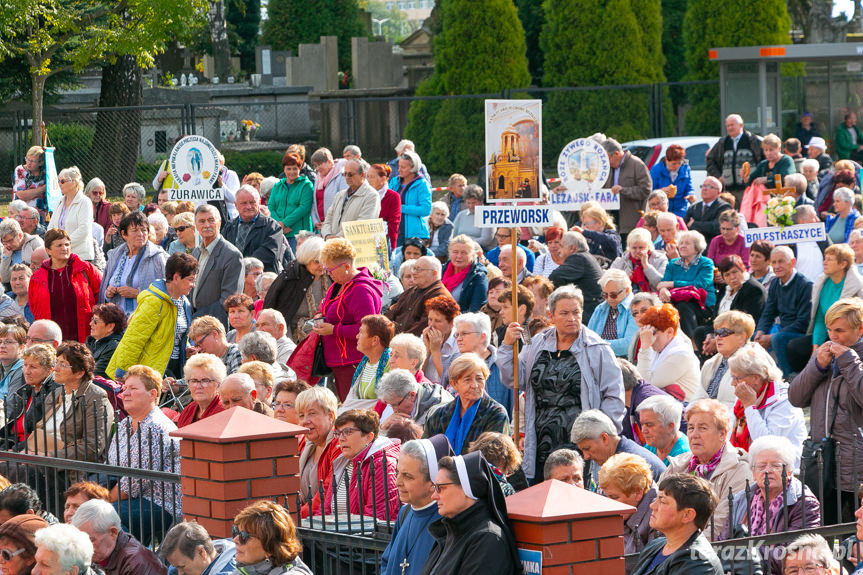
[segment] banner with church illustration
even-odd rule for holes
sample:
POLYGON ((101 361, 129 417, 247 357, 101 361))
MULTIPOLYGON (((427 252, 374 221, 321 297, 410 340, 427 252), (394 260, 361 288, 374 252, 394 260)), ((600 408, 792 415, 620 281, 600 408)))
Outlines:
POLYGON ((387 234, 387 223, 382 219, 374 219, 370 220, 360 220, 340 223, 343 236, 351 242, 357 253, 355 263, 357 267, 367 267, 374 263, 378 264, 382 270, 389 270, 389 246, 387 234))
POLYGON ((485 119, 486 123, 485 140, 486 203, 522 201, 538 201, 541 196, 540 186, 542 181, 541 172, 542 161, 541 100, 485 100, 485 119))

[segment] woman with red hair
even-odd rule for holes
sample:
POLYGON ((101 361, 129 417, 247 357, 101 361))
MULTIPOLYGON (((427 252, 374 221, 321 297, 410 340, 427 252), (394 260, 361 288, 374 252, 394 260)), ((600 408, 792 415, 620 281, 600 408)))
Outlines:
POLYGON ((294 251, 297 249, 296 234, 302 231, 312 231, 311 213, 313 196, 313 183, 306 177, 299 173, 304 163, 298 154, 287 152, 283 159, 283 169, 285 177, 277 182, 272 188, 268 202, 268 206, 272 218, 281 224, 285 235, 294 251))
POLYGON ((565 258, 561 251, 561 240, 565 230, 557 226, 552 226, 545 229, 545 242, 549 252, 539 255, 534 264, 533 273, 547 278, 556 268, 562 264, 565 258))
POLYGON ((401 196, 387 186, 392 169, 387 164, 373 164, 367 174, 368 183, 377 190, 380 196, 381 202, 380 218, 387 222, 387 226, 388 230, 387 235, 390 241, 390 250, 395 249, 397 240, 399 227, 401 220, 401 196))
POLYGON ((654 190, 662 189, 666 194, 669 200, 669 211, 680 217, 684 216, 689 205, 685 198, 692 193, 691 171, 686 158, 686 153, 683 147, 673 144, 668 147, 665 157, 654 165, 650 171, 654 190))
POLYGON ((459 304, 451 297, 443 295, 424 302, 428 317, 428 326, 423 330, 422 339, 428 351, 428 357, 424 373, 433 383, 441 383, 442 374, 446 372, 450 363, 459 353, 453 329, 454 319, 460 312, 459 304))
POLYGON ((691 401, 693 395, 700 382, 700 364, 693 350, 691 341, 682 334, 679 329, 680 315, 673 305, 667 303, 662 305, 649 308, 640 317, 641 326, 639 331, 640 343, 637 363, 638 371, 647 382, 666 391, 681 401, 691 401))

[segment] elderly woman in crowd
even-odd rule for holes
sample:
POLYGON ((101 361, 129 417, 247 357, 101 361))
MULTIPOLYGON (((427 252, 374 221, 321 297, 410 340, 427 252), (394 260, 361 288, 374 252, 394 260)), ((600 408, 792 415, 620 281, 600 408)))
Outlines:
POLYGON ((395 332, 395 324, 389 319, 382 315, 371 315, 363 318, 356 339, 357 350, 364 354, 353 376, 351 386, 341 408, 340 413, 352 409, 372 409, 378 401, 379 397, 377 391, 378 385, 382 377, 390 368, 389 361, 391 351, 389 347, 395 332))
POLYGON ((315 183, 312 207, 312 222, 316 230, 321 228, 328 210, 338 192, 348 187, 343 174, 346 160, 339 158, 334 160, 331 152, 326 148, 320 148, 311 155, 311 162, 316 172, 317 176, 315 183))
POLYGON ((414 262, 421 257, 433 255, 430 249, 426 247, 424 240, 419 238, 406 238, 402 244, 393 251, 390 263, 393 270, 397 272, 401 271, 401 266, 408 262, 414 262))
POLYGON ((48 230, 57 229, 65 230, 69 235, 72 252, 84 261, 91 261, 95 258, 94 245, 92 238, 93 208, 92 204, 83 193, 84 186, 80 170, 75 166, 59 171, 58 180, 62 197, 53 208, 53 215, 48 226, 48 230))
POLYGON ((449 381, 457 395, 456 400, 445 405, 429 416, 426 422, 424 437, 430 437, 443 432, 449 439, 455 453, 459 454, 485 431, 507 432, 509 428, 508 417, 505 408, 485 393, 485 386, 490 374, 488 366, 482 358, 474 353, 463 353, 449 365, 449 381))
POLYGON ((439 296, 426 302, 425 307, 428 317, 428 325, 423 331, 422 339, 428 351, 428 358, 425 368, 425 374, 432 382, 440 383, 443 379, 449 364, 459 354, 453 323, 460 310, 456 301, 450 297, 444 296, 439 296))
POLYGON ((429 379, 425 377, 422 368, 425 363, 427 352, 425 345, 421 338, 409 333, 401 333, 394 336, 389 344, 390 351, 389 360, 389 369, 404 369, 410 372, 420 384, 427 383, 431 383, 429 379))
POLYGON ((186 212, 173 216, 172 225, 178 237, 169 246, 167 251, 169 255, 180 252, 191 254, 192 251, 195 247, 195 232, 194 217, 192 213, 186 212))
POLYGON ((727 439, 732 426, 731 415, 725 406, 716 400, 703 399, 690 404, 686 410, 687 432, 691 451, 674 458, 661 479, 670 475, 685 472, 707 479, 719 501, 711 519, 704 530, 705 535, 712 540, 718 537, 725 527, 729 517, 728 495, 741 491, 752 478, 745 452, 729 443, 727 439))
POLYGON ((606 211, 599 205, 582 206, 580 213, 581 219, 581 227, 576 226, 573 230, 582 233, 587 241, 590 248, 590 253, 603 259, 609 264, 621 255, 621 238, 615 227, 612 219, 606 211))
POLYGON ((137 296, 141 291, 146 289, 155 281, 164 278, 167 253, 158 246, 148 241, 149 226, 146 217, 140 212, 135 211, 123 217, 118 228, 125 243, 109 252, 103 281, 99 289, 99 303, 111 302, 121 308, 128 316, 137 308, 137 296))
POLYGON ((229 323, 232 328, 226 335, 226 338, 229 343, 239 343, 244 336, 255 331, 254 302, 252 298, 245 294, 241 293, 237 293, 228 297, 224 302, 224 307, 228 315, 229 323))
MULTIPOLYGON (((825 316, 829 340, 817 347, 805 367, 791 383, 787 394, 792 405, 801 408, 810 407, 810 438, 817 446, 825 438, 831 438, 836 442, 835 459, 824 460, 824 468, 834 468, 838 465, 844 470, 855 470, 863 445, 858 432, 859 421, 863 421, 863 404, 855 391, 861 383, 861 359, 863 351, 863 311, 858 298, 840 300, 831 307, 825 316)), ((822 498, 824 525, 850 521, 856 508, 856 483, 852 473, 842 473, 836 480, 836 487, 824 486, 822 498), (837 499, 841 499, 841 505, 837 510, 837 499)), ((815 465, 814 460, 806 465, 815 465)))
POLYGON ((731 445, 747 450, 753 440, 767 435, 786 437, 797 447, 792 452, 795 471, 799 467, 802 445, 808 435, 802 410, 793 406, 788 400, 788 385, 784 382, 781 372, 768 353, 759 345, 750 342, 727 360, 736 399, 733 409, 735 424, 730 437, 731 445))
POLYGON ((681 402, 669 395, 652 395, 640 402, 635 409, 638 416, 640 430, 645 442, 644 447, 659 458, 667 467, 670 463, 671 458, 690 451, 689 445, 686 435, 680 432, 680 428, 683 406, 681 402))
POLYGON ((545 244, 548 249, 548 251, 539 255, 536 259, 534 265, 533 273, 547 278, 554 270, 562 264, 565 259, 561 251, 561 240, 565 230, 561 227, 555 226, 550 226, 544 230, 545 244))
POLYGON ((310 330, 304 329, 305 323, 315 315, 331 283, 321 262, 321 254, 325 241, 318 237, 313 237, 306 240, 297 248, 296 259, 290 261, 270 287, 264 300, 264 308, 271 308, 279 310, 287 321, 289 335, 298 343, 306 337, 310 330))
POLYGON ((846 244, 833 245, 825 248, 823 264, 824 273, 815 280, 812 290, 812 312, 808 331, 811 335, 811 344, 816 347, 828 340, 827 327, 825 321, 826 312, 840 299, 857 298, 863 297, 863 279, 854 264, 854 253, 852 248, 846 244))
POLYGON ((55 406, 55 391, 56 385, 53 378, 53 367, 56 360, 56 353, 53 347, 43 344, 34 344, 21 350, 22 367, 21 371, 26 385, 14 392, 10 391, 6 399, 6 424, 2 431, 2 437, 5 443, 4 448, 17 451, 24 450, 33 450, 38 445, 44 450, 44 428, 46 424, 53 425, 53 421, 44 416, 50 415, 55 406), (34 436, 32 442, 28 444, 28 437, 35 431, 39 437, 34 436))
POLYGON ((549 298, 549 304, 552 326, 532 338, 519 354, 519 366, 514 366, 512 347, 524 331, 522 326, 514 322, 509 324, 506 334, 498 350, 498 365, 503 383, 508 387, 512 385, 512 375, 515 369, 519 369, 519 380, 525 389, 524 421, 533 423, 525 426, 524 459, 523 468, 528 479, 539 478, 547 456, 562 444, 569 442, 570 429, 581 410, 602 409, 612 419, 619 431, 625 413, 624 392, 621 372, 610 346, 591 330, 582 328, 581 315, 584 300, 580 290, 572 286, 565 286, 555 290, 549 298))
POLYGON ((380 218, 387 222, 387 236, 389 240, 391 250, 395 249, 401 220, 401 206, 402 200, 398 193, 389 188, 388 183, 392 170, 387 164, 372 164, 366 176, 368 182, 379 194, 381 202, 380 218))
MULTIPOLYGON (((299 425, 299 414, 296 407, 298 395, 311 387, 307 383, 300 381, 281 381, 273 387, 272 397, 273 417, 282 421, 296 425, 299 425)), ((300 452, 304 449, 305 435, 300 439, 300 452)), ((259 394, 259 397, 266 397, 259 394)))
POLYGON ((143 211, 144 206, 143 204, 146 192, 143 186, 138 183, 133 182, 124 185, 122 192, 123 200, 130 212, 143 211))
POLYGON ((94 358, 95 364, 95 376, 106 377, 106 373, 109 363, 123 336, 126 326, 126 317, 122 310, 113 303, 96 305, 90 322, 90 334, 87 338, 86 343, 94 358))
POLYGON ((295 153, 287 152, 283 158, 282 163, 285 177, 277 182, 272 188, 267 203, 271 217, 280 223, 293 251, 297 249, 296 236, 300 231, 312 229, 312 207, 315 200, 314 183, 300 173, 304 161, 295 153))
MULTIPOLYGON (((491 329, 490 322, 485 314, 475 313, 457 315, 454 320, 454 334, 459 354, 473 353, 485 361, 489 371, 485 379, 485 391, 492 399, 506 408, 508 415, 512 410, 512 392, 503 385, 496 362, 497 356, 496 349, 491 343, 491 329)), ((445 385, 452 380, 445 374, 441 383, 445 385)))
POLYGON ((712 341, 717 353, 705 362, 701 369, 700 383, 692 397, 693 401, 706 398, 715 399, 723 404, 732 412, 737 399, 731 379, 731 374, 728 367, 730 358, 750 340, 755 330, 755 322, 751 316, 741 311, 732 310, 721 313, 714 319, 712 341))
POLYGON ((232 530, 232 538, 236 546, 236 575, 255 573, 261 575, 312 575, 311 570, 305 565, 300 557, 302 546, 289 512, 285 507, 270 501, 258 501, 242 510, 234 519, 232 530))
MULTIPOLYGON (((443 386, 424 381, 418 381, 408 369, 394 368, 381 379, 378 395, 387 407, 383 411, 383 417, 389 417, 389 409, 393 416, 406 416, 420 425, 424 425, 429 417, 437 408, 452 401, 453 397, 443 386)), ((382 427, 386 427, 388 420, 384 420, 382 427)), ((398 337, 411 334, 400 334, 398 337)), ((377 406, 376 411, 381 407, 377 406)))
POLYGON ((766 290, 772 280, 775 276, 770 263, 771 256, 774 245, 766 240, 757 240, 750 246, 749 259, 749 263, 751 276, 763 286, 766 290))
MULTIPOLYGON (((657 294, 650 292, 639 292, 634 295, 630 307, 630 312, 639 328, 644 326, 643 318, 646 311, 652 307, 658 307, 662 305, 657 294)), ((631 362, 634 366, 637 362, 638 355, 641 347, 641 341, 640 337, 634 337, 631 341, 626 359, 631 362)), ((678 332, 678 337, 688 339, 682 332, 678 332)))
MULTIPOLYGON (((820 502, 808 487, 794 476, 795 463, 794 452, 798 450, 786 437, 766 435, 754 440, 749 450, 749 466, 755 482, 750 494, 745 489, 735 493, 729 519, 719 539, 747 536, 761 536, 788 531, 817 528, 820 524, 820 502), (746 526, 746 531, 739 530, 739 526, 746 526)), ((782 575, 781 560, 784 555, 784 546, 775 546, 761 549, 769 553, 769 574, 782 575)))
POLYGON ((849 234, 854 228, 854 224, 860 213, 854 206, 854 192, 848 188, 843 187, 838 189, 834 192, 832 205, 834 214, 827 217, 826 224, 827 235, 834 244, 847 243, 849 234))
POLYGON ((477 312, 486 302, 486 296, 488 289, 488 279, 486 267, 478 261, 477 254, 469 237, 465 235, 458 235, 449 240, 448 248, 449 260, 444 268, 441 281, 458 303, 462 313, 477 312))
POLYGON ((602 296, 605 301, 596 308, 589 321, 588 327, 598 334, 611 345, 612 349, 617 356, 625 357, 632 339, 638 330, 636 323, 629 310, 632 299, 632 289, 630 280, 624 271, 617 269, 609 269, 603 273, 599 281, 602 291, 602 296))
POLYGON ((707 257, 713 262, 721 262, 725 257, 733 255, 741 258, 746 268, 749 268, 749 249, 746 245, 743 235, 739 232, 740 218, 739 213, 734 210, 726 210, 719 215, 719 226, 720 234, 712 239, 708 248, 707 257))
POLYGON ((431 214, 428 219, 429 237, 426 241, 427 247, 444 263, 447 259, 447 249, 453 228, 453 223, 448 219, 449 209, 445 202, 438 201, 431 204, 431 214))
POLYGON ((320 254, 320 262, 333 282, 320 306, 322 316, 312 329, 321 337, 326 364, 333 370, 337 393, 341 400, 345 400, 355 372, 363 354, 357 348, 357 338, 363 317, 381 313, 382 283, 371 276, 368 268, 357 268, 355 264, 356 251, 349 241, 343 238, 332 238, 327 240, 320 254))
POLYGON ((300 451, 299 472, 300 483, 299 494, 301 502, 305 504, 303 508, 303 516, 308 516, 310 507, 315 514, 319 512, 321 499, 320 486, 325 493, 331 482, 333 474, 332 462, 339 452, 339 443, 334 434, 334 424, 338 408, 338 399, 330 390, 322 386, 314 386, 298 394, 295 403, 300 426, 307 428, 304 448, 300 451))
POLYGON ((3 395, 5 404, 0 411, 0 423, 4 423, 8 420, 15 420, 25 410, 27 402, 24 398, 26 385, 23 373, 23 362, 20 357, 21 351, 26 341, 27 332, 22 326, 12 324, 0 323, 0 391, 3 395))
POLYGON ((253 257, 244 257, 242 261, 244 270, 244 283, 242 293, 250 297, 253 301, 257 299, 257 290, 255 285, 258 278, 264 274, 265 267, 263 263, 260 259, 253 257))
POLYGON ((671 260, 667 266, 661 282, 657 285, 660 298, 664 303, 673 303, 680 313, 680 325, 683 332, 690 338, 694 337, 695 328, 709 317, 710 309, 716 304, 716 295, 713 283, 713 262, 702 254, 706 246, 704 238, 698 231, 686 231, 678 234, 678 250, 680 257, 671 260))
POLYGON ((429 230, 425 222, 431 212, 432 194, 427 180, 420 175, 422 164, 419 156, 413 150, 406 150, 399 155, 398 162, 398 179, 400 183, 398 192, 402 199, 401 211, 402 215, 399 231, 400 244, 405 238, 429 238, 429 230))
POLYGON ((517 546, 507 514, 503 491, 492 469, 479 451, 463 456, 441 458, 439 462, 439 470, 435 479, 435 492, 432 497, 436 502, 442 519, 433 522, 427 529, 436 540, 422 572, 423 575, 442 575, 454 573, 493 573, 501 575, 514 575, 521 563, 517 555, 517 546))
POLYGON ((72 252, 69 236, 63 229, 52 229, 45 233, 45 248, 49 257, 33 275, 30 282, 28 300, 35 319, 51 319, 59 325, 65 339, 84 342, 89 334, 90 320, 102 280, 102 275, 91 263, 84 261, 72 252))
POLYGON ((227 375, 225 365, 218 356, 207 353, 198 353, 193 356, 185 363, 184 370, 185 382, 188 387, 192 401, 183 410, 177 420, 177 427, 180 428, 223 411, 223 407, 218 392, 219 385, 227 375))
POLYGON ((24 319, 30 323, 35 322, 29 303, 29 285, 34 271, 25 263, 13 264, 10 268, 10 282, 11 290, 7 294, 13 301, 17 307, 22 311, 24 319))
MULTIPOLYGON (((29 512, 9 518, 0 528, 0 558, 2 562, 0 569, 4 575, 30 575, 36 567, 36 560, 35 556, 37 549, 35 541, 35 533, 49 526, 46 520, 33 512, 29 512)), ((45 573, 44 566, 39 573, 45 573)))
POLYGON ((637 228, 629 233, 627 237, 627 251, 612 262, 611 269, 622 269, 630 279, 635 291, 640 292, 652 292, 657 291, 657 286, 662 279, 668 262, 666 255, 662 252, 655 249, 649 233, 645 228, 637 228))
MULTIPOLYGON (((179 440, 168 435, 178 427, 158 408, 157 402, 161 392, 162 382, 161 374, 149 367, 135 364, 127 371, 121 396, 128 417, 120 421, 109 448, 107 461, 109 465, 176 473, 180 472, 180 459, 179 440)), ((145 545, 150 543, 154 534, 164 533, 176 517, 181 517, 181 494, 178 483, 165 490, 165 483, 151 480, 133 480, 123 476, 111 491, 111 499, 126 527, 145 545)))
POLYGON ((79 481, 71 485, 64 493, 65 502, 64 506, 63 519, 64 523, 71 523, 72 518, 79 507, 86 502, 95 499, 99 499, 110 502, 110 493, 108 489, 96 483, 89 481, 79 481))
MULTIPOLYGON (((511 283, 509 279, 501 277, 488 279, 488 289, 486 299, 486 303, 478 310, 489 317, 493 332, 497 330, 499 327, 507 325, 509 319, 501 316, 501 304, 497 299, 503 291, 510 288, 511 283)), ((525 282, 537 276, 530 276, 523 281, 525 282)))
POLYGON ((490 227, 484 228, 476 227, 475 222, 475 211, 476 207, 482 205, 484 200, 484 192, 480 186, 472 184, 465 187, 462 196, 463 205, 466 207, 459 212, 454 221, 453 236, 466 235, 470 238, 475 241, 485 250, 490 249, 495 244, 494 235, 495 229, 490 227))
POLYGON ((347 513, 363 515, 389 521, 397 517, 399 505, 398 491, 395 486, 397 462, 401 444, 379 435, 379 416, 372 410, 350 410, 341 414, 335 421, 335 436, 338 440, 341 452, 333 461, 333 482, 327 488, 324 507, 326 513, 347 513))
POLYGON ((176 236, 169 227, 168 221, 166 216, 160 212, 155 212, 147 215, 147 220, 155 235, 155 244, 164 250, 167 250, 171 243, 176 240, 176 236))
POLYGON ((640 319, 641 326, 639 330, 640 345, 637 366, 646 381, 674 396, 681 401, 690 401, 700 381, 700 364, 692 348, 691 343, 677 336, 680 318, 677 310, 669 303, 661 306, 649 308, 640 319))
POLYGON ((629 516, 624 523, 624 554, 639 553, 657 534, 650 528, 651 506, 657 495, 657 486, 654 482, 652 469, 642 457, 629 453, 616 453, 607 459, 600 469, 598 477, 599 486, 606 497, 636 508, 636 512, 629 516))
POLYGON ((139 297, 137 310, 129 320, 128 327, 110 360, 106 372, 107 377, 115 379, 122 377, 124 371, 132 365, 140 364, 150 366, 170 379, 180 377, 186 357, 187 332, 192 320, 191 307, 187 297, 194 287, 198 264, 191 255, 184 253, 175 253, 168 258, 165 268, 166 279, 153 282, 139 297))

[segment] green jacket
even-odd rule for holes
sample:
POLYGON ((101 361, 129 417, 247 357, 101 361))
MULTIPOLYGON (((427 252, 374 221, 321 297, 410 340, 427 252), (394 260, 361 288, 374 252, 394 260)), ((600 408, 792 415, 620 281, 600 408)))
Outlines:
MULTIPOLYGON (((851 159, 851 153, 856 150, 856 146, 852 142, 851 137, 844 122, 836 127, 835 149, 838 159, 851 159)), ((857 145, 863 145, 863 132, 855 125, 853 128, 857 136, 857 145)))
MULTIPOLYGON (((130 318, 127 328, 106 369, 106 375, 113 379, 123 375, 131 365, 146 365, 163 374, 170 360, 174 344, 177 315, 177 306, 167 293, 164 280, 157 280, 137 296, 138 306, 130 318)), ((191 322, 191 311, 187 302, 184 307, 188 326, 191 322)), ((180 349, 182 359, 185 355, 184 349, 180 349)))
POLYGON ((284 235, 288 237, 294 237, 300 230, 312 231, 311 211, 314 197, 314 186, 309 179, 301 175, 290 186, 284 178, 275 184, 272 188, 268 203, 272 218, 292 230, 284 235))

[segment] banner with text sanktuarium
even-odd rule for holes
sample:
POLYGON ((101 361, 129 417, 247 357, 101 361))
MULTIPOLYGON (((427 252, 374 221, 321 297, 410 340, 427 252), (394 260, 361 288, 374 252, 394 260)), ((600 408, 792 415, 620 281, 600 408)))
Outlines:
POLYGON ((596 202, 606 210, 616 210, 620 208, 619 196, 612 193, 610 189, 603 187, 610 176, 611 170, 608 155, 600 144, 590 138, 581 138, 569 142, 560 153, 557 169, 561 184, 549 193, 549 204, 559 211, 579 210, 585 202, 596 202))

